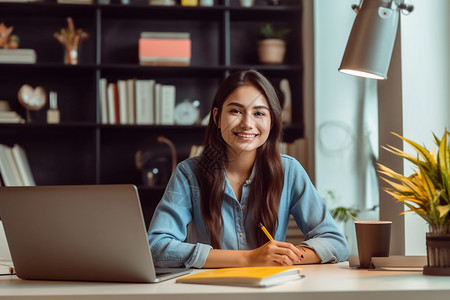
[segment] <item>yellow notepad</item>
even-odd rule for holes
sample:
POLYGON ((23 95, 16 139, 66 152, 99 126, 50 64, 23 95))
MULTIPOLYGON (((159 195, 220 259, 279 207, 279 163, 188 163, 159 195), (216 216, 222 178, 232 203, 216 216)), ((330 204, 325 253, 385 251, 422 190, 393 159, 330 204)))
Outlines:
POLYGON ((214 269, 178 278, 175 282, 182 283, 191 283, 212 284, 229 285, 252 286, 262 287, 265 286, 270 286, 302 278, 305 276, 300 274, 301 268, 297 267, 245 267, 243 268, 230 268, 214 269))

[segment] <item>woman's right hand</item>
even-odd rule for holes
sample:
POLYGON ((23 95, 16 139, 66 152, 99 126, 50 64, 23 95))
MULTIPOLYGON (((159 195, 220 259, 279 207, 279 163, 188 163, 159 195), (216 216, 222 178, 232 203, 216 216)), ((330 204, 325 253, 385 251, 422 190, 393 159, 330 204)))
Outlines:
POLYGON ((299 264, 302 260, 303 256, 300 250, 291 243, 276 241, 270 241, 256 249, 247 251, 246 255, 247 265, 250 266, 291 266, 295 264, 299 264))

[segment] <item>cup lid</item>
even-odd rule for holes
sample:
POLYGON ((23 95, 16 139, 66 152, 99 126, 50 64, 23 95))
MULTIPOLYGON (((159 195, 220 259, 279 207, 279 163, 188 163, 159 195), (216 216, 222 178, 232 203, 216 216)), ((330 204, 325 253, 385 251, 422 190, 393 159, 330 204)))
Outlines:
POLYGON ((355 223, 364 224, 390 224, 393 222, 391 221, 363 221, 357 220, 359 221, 355 221, 355 223))

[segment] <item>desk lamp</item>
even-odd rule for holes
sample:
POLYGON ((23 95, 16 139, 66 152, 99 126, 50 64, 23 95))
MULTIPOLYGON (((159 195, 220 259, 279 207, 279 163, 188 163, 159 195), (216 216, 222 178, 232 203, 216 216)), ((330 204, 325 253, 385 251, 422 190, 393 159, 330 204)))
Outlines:
POLYGON ((404 3, 404 0, 361 0, 360 4, 351 6, 357 15, 352 28, 339 71, 351 75, 368 78, 382 80, 387 79, 387 75, 396 36, 399 20, 399 12, 402 11, 412 12, 413 6, 404 3))

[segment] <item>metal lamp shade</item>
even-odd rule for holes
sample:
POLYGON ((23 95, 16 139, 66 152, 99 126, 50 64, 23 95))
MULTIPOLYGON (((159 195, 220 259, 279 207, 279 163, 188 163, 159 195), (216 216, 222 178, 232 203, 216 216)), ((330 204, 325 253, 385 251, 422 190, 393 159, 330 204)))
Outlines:
POLYGON ((377 79, 387 79, 387 75, 394 45, 399 21, 399 10, 395 3, 391 9, 391 1, 387 0, 365 0, 362 5, 355 19, 340 67, 338 71, 348 74, 363 77, 377 79))

